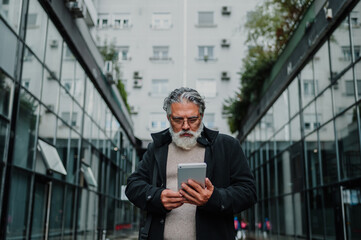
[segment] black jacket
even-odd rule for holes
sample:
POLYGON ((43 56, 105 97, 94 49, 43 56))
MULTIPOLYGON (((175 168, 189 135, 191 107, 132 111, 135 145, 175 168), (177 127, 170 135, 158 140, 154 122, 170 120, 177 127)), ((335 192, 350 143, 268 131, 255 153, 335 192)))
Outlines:
MULTIPOLYGON (((205 147, 205 161, 207 164, 207 171, 206 175, 215 187, 212 195, 206 205, 197 208, 196 213, 196 235, 198 240, 209 239, 230 239, 234 240, 234 229, 233 218, 234 214, 238 213, 250 207, 256 203, 256 192, 254 180, 244 154, 238 141, 232 137, 211 130, 204 127, 201 137, 197 139, 198 143, 205 147)), ((160 199, 161 192, 166 188, 166 166, 168 151, 168 146, 172 140, 168 129, 158 133, 152 134, 153 142, 149 145, 147 150, 134 173, 129 176, 127 183, 126 194, 129 200, 136 206, 146 211, 152 215, 152 222, 149 233, 149 239, 163 239, 164 228, 164 224, 167 211, 163 206, 160 199), (158 169, 157 186, 152 186, 153 167, 155 163, 158 169)))

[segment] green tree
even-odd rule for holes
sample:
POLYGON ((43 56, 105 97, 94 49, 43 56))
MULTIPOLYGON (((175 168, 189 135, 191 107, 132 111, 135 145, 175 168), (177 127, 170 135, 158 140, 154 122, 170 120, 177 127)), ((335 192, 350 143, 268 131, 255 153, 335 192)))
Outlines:
POLYGON ((248 15, 247 21, 245 27, 248 33, 246 43, 250 46, 246 56, 243 60, 240 75, 240 79, 241 87, 234 97, 227 99, 223 105, 223 110, 228 116, 228 123, 232 133, 236 132, 239 128, 241 123, 244 118, 251 103, 258 102, 261 97, 261 90, 265 81, 269 76, 277 57, 285 46, 292 33, 300 19, 310 4, 314 0, 265 0, 262 5, 258 5, 254 11, 248 15))
MULTIPOLYGON (((112 61, 114 69, 115 69, 117 78, 120 74, 120 69, 118 63, 117 65, 118 59, 118 52, 114 44, 112 44, 108 45, 107 42, 105 42, 103 47, 100 47, 99 50, 102 55, 104 60, 107 61, 112 61)), ((128 111, 130 114, 130 107, 127 101, 127 92, 125 91, 125 87, 120 78, 119 78, 117 82, 117 88, 128 111)))

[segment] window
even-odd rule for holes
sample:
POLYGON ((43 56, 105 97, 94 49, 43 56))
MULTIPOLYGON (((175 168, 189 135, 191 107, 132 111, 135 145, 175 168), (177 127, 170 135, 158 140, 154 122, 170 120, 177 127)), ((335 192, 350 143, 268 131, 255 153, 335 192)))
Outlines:
POLYGON ((122 61, 130 60, 129 51, 129 47, 127 46, 121 46, 123 47, 119 47, 118 58, 121 62, 122 61))
POLYGON ((30 13, 28 14, 27 25, 29 27, 34 27, 36 26, 37 18, 37 14, 35 13, 30 13))
POLYGON ((152 25, 151 25, 153 29, 167 29, 171 28, 172 24, 171 23, 171 14, 169 13, 153 13, 152 18, 152 25))
POLYGON ((85 180, 89 187, 90 186, 97 187, 97 183, 93 173, 90 167, 88 166, 84 163, 82 163, 81 166, 81 170, 83 174, 85 180))
POLYGON ((77 126, 77 112, 73 112, 71 120, 71 123, 70 120, 70 112, 62 112, 61 115, 62 119, 67 123, 74 127, 77 126))
POLYGON ((208 97, 216 97, 216 81, 213 79, 198 79, 196 82, 196 88, 198 92, 199 92, 201 96, 208 97))
POLYGON ((152 82, 152 90, 151 95, 154 96, 163 96, 167 95, 168 91, 168 80, 166 79, 153 79, 152 82))
POLYGON ((97 21, 97 24, 99 28, 104 28, 108 27, 108 18, 109 18, 108 14, 100 14, 98 15, 99 17, 97 21))
POLYGON ((315 92, 317 92, 314 90, 317 90, 317 81, 316 79, 315 84, 313 80, 305 80, 307 79, 303 80, 304 95, 307 96, 315 96, 315 92))
POLYGON ((351 61, 351 50, 350 46, 344 46, 342 47, 343 59, 345 61, 351 61))
POLYGON ((126 29, 131 27, 130 13, 123 13, 121 14, 115 14, 113 18, 114 20, 114 28, 122 29, 126 29))
POLYGON ((198 49, 198 57, 199 59, 207 61, 208 60, 214 59, 214 47, 212 46, 199 46, 198 49))
POLYGON ((214 24, 214 16, 213 12, 198 12, 198 25, 201 26, 213 26, 214 24))
POLYGON ((67 175, 67 173, 63 165, 59 155, 58 152, 55 147, 51 145, 40 139, 38 141, 38 146, 39 148, 46 165, 48 169, 61 174, 63 175, 67 175))
POLYGON ((169 60, 168 54, 169 50, 169 47, 167 46, 154 46, 153 49, 153 58, 152 56, 151 60, 169 60))
POLYGON ((150 127, 149 125, 150 131, 159 131, 164 129, 170 126, 169 125, 169 124, 165 113, 151 113, 150 116, 150 127))
POLYGON ((204 113, 203 122, 206 127, 211 129, 215 129, 215 114, 213 113, 206 113, 205 115, 204 113))
MULTIPOLYGON (((346 80, 345 83, 345 87, 346 95, 349 96, 353 96, 354 94, 354 85, 353 80, 346 80)), ((361 96, 361 80, 357 80, 357 91, 359 96, 361 96)))

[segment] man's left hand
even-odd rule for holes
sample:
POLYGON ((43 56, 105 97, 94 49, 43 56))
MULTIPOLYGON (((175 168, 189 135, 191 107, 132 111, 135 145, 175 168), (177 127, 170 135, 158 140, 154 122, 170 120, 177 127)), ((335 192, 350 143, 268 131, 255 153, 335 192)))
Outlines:
POLYGON ((201 206, 206 204, 213 193, 214 187, 211 182, 208 178, 206 178, 205 183, 205 188, 204 188, 198 183, 197 182, 190 179, 187 184, 183 183, 182 185, 182 189, 180 190, 180 194, 185 198, 184 203, 195 204, 193 205, 201 206))

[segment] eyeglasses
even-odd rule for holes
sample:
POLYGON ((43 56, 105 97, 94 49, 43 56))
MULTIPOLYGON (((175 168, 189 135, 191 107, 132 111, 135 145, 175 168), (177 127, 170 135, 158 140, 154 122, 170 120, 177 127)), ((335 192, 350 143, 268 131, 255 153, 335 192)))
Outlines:
POLYGON ((188 118, 176 117, 170 116, 171 120, 178 125, 183 126, 184 122, 186 121, 188 125, 195 125, 197 123, 200 118, 199 116, 193 116, 188 118))

